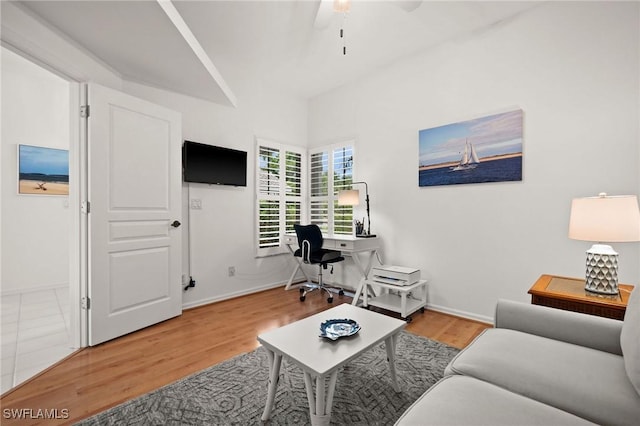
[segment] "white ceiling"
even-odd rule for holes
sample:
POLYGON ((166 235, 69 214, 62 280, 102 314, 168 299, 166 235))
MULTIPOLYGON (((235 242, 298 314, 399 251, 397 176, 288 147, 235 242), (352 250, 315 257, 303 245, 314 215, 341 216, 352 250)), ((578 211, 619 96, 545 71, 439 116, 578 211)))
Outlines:
POLYGON ((266 85, 302 98, 310 98, 340 86, 399 59, 455 38, 465 37, 519 14, 535 6, 539 2, 489 1, 354 1, 347 16, 331 11, 332 0, 302 0, 224 1, 216 0, 184 1, 63 1, 20 1, 26 8, 106 64, 125 79, 155 86, 228 105, 235 104, 235 93, 266 85), (172 5, 220 74, 204 65, 159 3, 172 5), (342 51, 343 42, 339 36, 340 27, 345 31, 346 56, 342 51))

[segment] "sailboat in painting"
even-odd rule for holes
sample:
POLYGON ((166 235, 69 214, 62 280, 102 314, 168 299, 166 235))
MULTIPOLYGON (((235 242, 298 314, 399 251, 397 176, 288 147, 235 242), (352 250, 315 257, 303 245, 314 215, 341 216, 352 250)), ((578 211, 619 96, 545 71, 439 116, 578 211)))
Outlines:
POLYGON ((465 143, 465 147, 460 161, 458 165, 450 168, 453 171, 457 171, 473 169, 477 167, 480 162, 475 149, 473 145, 467 139, 465 143))

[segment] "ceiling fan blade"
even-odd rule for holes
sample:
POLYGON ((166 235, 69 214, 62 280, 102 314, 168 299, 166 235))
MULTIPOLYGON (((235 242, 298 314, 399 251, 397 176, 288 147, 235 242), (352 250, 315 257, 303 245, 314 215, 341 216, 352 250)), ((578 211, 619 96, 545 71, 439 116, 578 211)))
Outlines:
POLYGON ((400 8, 407 12, 411 12, 416 9, 421 5, 423 1, 421 0, 400 0, 392 2, 400 8))

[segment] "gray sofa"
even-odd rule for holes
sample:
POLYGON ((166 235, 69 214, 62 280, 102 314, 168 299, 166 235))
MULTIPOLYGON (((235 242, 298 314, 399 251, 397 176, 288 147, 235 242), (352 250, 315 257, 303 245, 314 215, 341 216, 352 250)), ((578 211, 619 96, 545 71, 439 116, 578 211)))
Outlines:
POLYGON ((496 308, 495 327, 484 332, 454 358, 445 370, 445 377, 423 394, 397 421, 397 425, 550 425, 572 424, 640 425, 640 291, 635 290, 630 297, 624 321, 620 321, 500 299, 496 308))

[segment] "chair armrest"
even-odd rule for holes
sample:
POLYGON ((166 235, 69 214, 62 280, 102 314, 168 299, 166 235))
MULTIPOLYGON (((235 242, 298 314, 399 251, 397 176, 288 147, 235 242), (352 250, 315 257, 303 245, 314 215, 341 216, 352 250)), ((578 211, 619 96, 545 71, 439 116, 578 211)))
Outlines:
POLYGON ((623 322, 617 320, 563 310, 537 305, 533 305, 502 299, 497 302, 494 326, 498 328, 505 328, 545 337, 616 354, 621 356, 620 337, 623 322))

